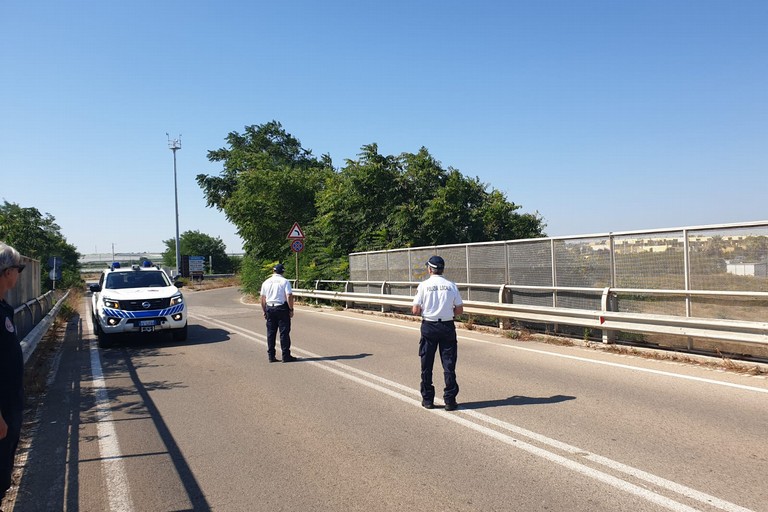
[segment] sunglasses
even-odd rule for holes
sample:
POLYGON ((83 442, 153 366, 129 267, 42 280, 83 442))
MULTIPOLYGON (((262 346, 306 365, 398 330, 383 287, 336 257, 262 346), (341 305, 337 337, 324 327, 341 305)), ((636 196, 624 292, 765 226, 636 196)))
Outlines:
POLYGON ((19 265, 12 265, 8 267, 7 268, 7 269, 16 268, 19 274, 20 273, 24 270, 24 269, 26 265, 22 264, 17 264, 19 265))

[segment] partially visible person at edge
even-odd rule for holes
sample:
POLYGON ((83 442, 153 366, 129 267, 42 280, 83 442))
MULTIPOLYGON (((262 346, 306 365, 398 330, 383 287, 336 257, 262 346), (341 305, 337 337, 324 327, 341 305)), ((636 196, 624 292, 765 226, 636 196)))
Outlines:
POLYGON ((22 349, 16 333, 14 322, 14 308, 6 302, 5 297, 9 290, 16 286, 19 276, 25 266, 18 251, 5 243, 0 242, 0 323, 0 395, 0 505, 11 484, 15 455, 21 431, 24 400, 23 377, 24 365, 22 349))
POLYGON ((421 359, 421 384, 422 406, 428 409, 434 409, 435 389, 433 385, 433 370, 435 353, 439 349, 442 364, 444 371, 445 386, 443 395, 446 411, 457 410, 456 398, 459 391, 455 370, 457 359, 457 338, 454 317, 463 313, 463 303, 456 285, 443 276, 445 265, 443 258, 436 256, 431 256, 426 264, 430 277, 419 284, 412 305, 413 314, 422 316, 421 333, 419 348, 419 355, 421 359))
POLYGON ((298 359, 291 355, 291 340, 290 336, 291 322, 294 311, 294 301, 291 284, 283 275, 285 269, 282 264, 278 264, 273 267, 273 275, 262 283, 260 294, 260 302, 266 319, 268 354, 269 362, 278 362, 276 355, 276 340, 278 329, 280 334, 280 343, 282 354, 282 359, 284 363, 296 361, 298 359))

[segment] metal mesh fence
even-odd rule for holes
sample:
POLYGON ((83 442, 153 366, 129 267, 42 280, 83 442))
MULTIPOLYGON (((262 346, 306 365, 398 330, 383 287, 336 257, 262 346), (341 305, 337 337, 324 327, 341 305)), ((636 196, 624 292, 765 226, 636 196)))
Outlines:
POLYGON ((462 296, 467 300, 494 302, 499 300, 499 289, 503 284, 509 287, 504 300, 518 304, 595 310, 601 308, 602 290, 606 288, 620 289, 617 295, 618 310, 624 312, 750 320, 764 319, 768 310, 768 300, 729 296, 704 298, 693 294, 686 298, 684 291, 768 292, 768 221, 745 224, 709 226, 640 232, 615 233, 596 236, 551 238, 416 248, 351 254, 350 259, 351 281, 401 281, 415 284, 390 287, 393 294, 412 294, 416 284, 427 277, 425 263, 430 256, 437 254, 446 260, 446 278, 468 285, 461 287, 462 296), (682 293, 669 294, 661 292, 678 291, 682 293))
POLYGON ((393 251, 389 253, 388 267, 389 271, 389 281, 411 281, 411 270, 409 260, 409 253, 406 251, 393 251))
POLYGON ((609 245, 609 240, 605 238, 589 238, 573 240, 554 240, 556 275, 556 282, 557 286, 571 287, 603 288, 611 285, 611 265, 610 250, 605 248, 609 245))
POLYGON ((484 283, 493 284, 506 282, 506 267, 505 269, 506 252, 504 244, 483 245, 467 246, 467 251, 469 266, 466 282, 471 283, 484 283))
POLYGON ((21 263, 27 266, 19 276, 16 286, 7 292, 6 297, 8 304, 15 308, 28 301, 36 298, 41 295, 41 283, 40 279, 41 267, 39 261, 23 256, 21 257, 21 263))
POLYGON ((553 286, 553 273, 551 245, 550 240, 536 240, 509 244, 507 248, 508 284, 528 286, 553 286))
POLYGON ((636 235, 616 236, 614 240, 615 275, 614 287, 625 288, 664 289, 685 289, 685 258, 682 232, 671 233, 634 234, 636 235))
POLYGON ((755 226, 746 228, 704 230, 693 233, 689 236, 690 276, 692 289, 714 290, 768 291, 768 279, 766 279, 766 269, 768 265, 768 226, 755 226))
POLYGON ((357 281, 368 281, 368 258, 367 254, 358 254, 360 255, 350 256, 349 261, 350 275, 352 280, 357 281))
POLYGON ((389 280, 389 275, 387 257, 388 253, 373 253, 368 256, 368 281, 384 281, 389 280))

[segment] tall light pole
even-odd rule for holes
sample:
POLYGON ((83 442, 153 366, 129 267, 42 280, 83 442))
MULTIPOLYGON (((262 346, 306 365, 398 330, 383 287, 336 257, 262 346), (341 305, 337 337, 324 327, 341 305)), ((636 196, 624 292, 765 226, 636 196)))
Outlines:
POLYGON ((178 196, 177 185, 176 154, 177 150, 181 149, 181 145, 180 134, 179 138, 171 140, 167 133, 169 149, 171 149, 173 153, 174 179, 175 210, 176 234, 175 240, 176 250, 176 276, 180 276, 180 251, 179 228, 178 196))

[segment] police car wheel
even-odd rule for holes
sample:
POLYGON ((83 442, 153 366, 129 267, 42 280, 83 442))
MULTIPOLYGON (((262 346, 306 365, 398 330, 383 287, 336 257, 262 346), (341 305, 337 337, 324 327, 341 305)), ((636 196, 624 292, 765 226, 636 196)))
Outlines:
POLYGON ((97 319, 95 316, 92 316, 92 320, 94 327, 94 334, 98 336, 102 336, 100 335, 103 334, 103 332, 97 319))

